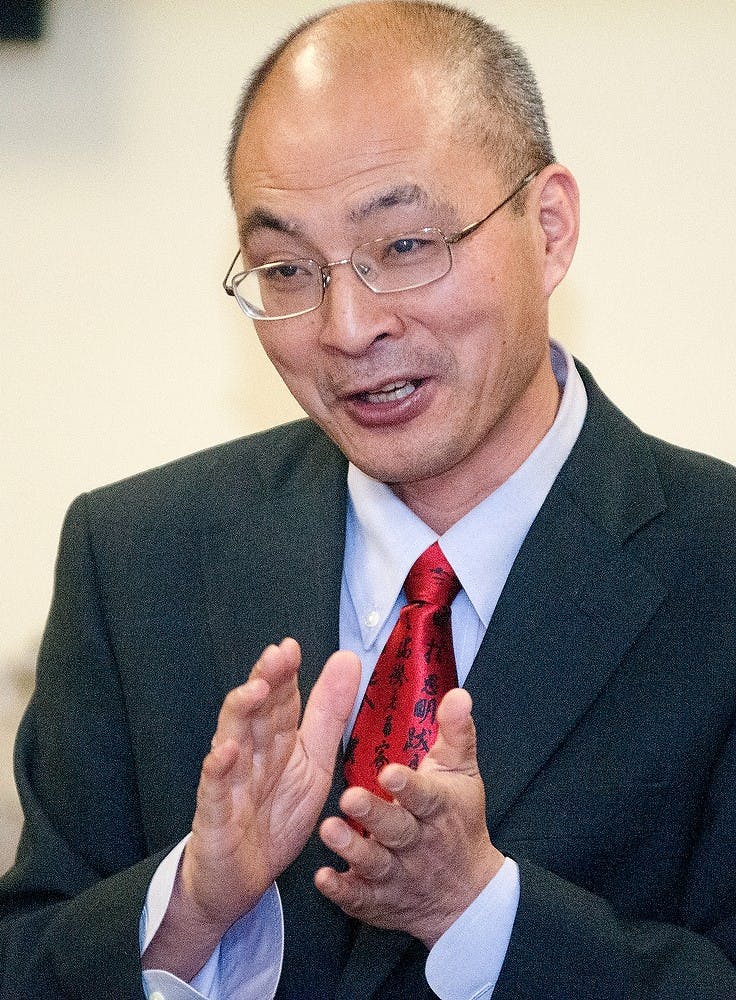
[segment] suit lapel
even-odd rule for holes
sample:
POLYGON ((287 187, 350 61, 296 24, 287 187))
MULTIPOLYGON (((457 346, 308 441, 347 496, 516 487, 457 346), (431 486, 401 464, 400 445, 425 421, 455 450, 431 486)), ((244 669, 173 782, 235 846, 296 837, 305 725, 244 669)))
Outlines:
POLYGON ((488 818, 491 834, 535 774, 540 770, 602 690, 625 653, 663 600, 664 589, 647 571, 605 539, 591 523, 572 508, 561 489, 545 505, 518 557, 466 684, 474 700, 474 716, 478 731, 479 765, 488 789, 488 818))
POLYGON ((656 468, 643 435, 601 394, 585 369, 581 369, 589 399, 589 411, 582 433, 522 546, 466 684, 474 700, 474 716, 478 730, 479 765, 489 791, 487 810, 491 833, 603 689, 623 657, 664 599, 665 587, 626 551, 625 542, 637 529, 665 508, 656 468))

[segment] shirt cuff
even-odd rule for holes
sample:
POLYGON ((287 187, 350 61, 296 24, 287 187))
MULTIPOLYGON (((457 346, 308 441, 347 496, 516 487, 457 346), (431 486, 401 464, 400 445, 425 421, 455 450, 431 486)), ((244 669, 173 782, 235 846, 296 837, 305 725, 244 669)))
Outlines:
MULTIPOLYGON (((277 887, 274 883, 263 895, 254 909, 234 923, 225 934, 209 960, 188 985, 167 971, 150 969, 143 972, 143 989, 149 1000, 246 1000, 272 1000, 278 986, 283 958, 283 912, 277 887)), ((166 911, 187 837, 166 856, 152 878, 139 925, 139 946, 142 955, 158 929, 166 911)))
POLYGON ((501 868, 484 890, 439 939, 430 951, 425 968, 427 982, 441 1000, 488 1000, 492 995, 506 955, 519 902, 520 886, 518 864, 507 857, 501 868))

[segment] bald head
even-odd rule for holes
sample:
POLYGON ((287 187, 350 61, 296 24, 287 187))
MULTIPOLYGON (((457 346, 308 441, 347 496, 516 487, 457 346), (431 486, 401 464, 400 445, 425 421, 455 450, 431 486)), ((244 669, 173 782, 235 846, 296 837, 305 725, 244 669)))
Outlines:
MULTIPOLYGON (((511 183, 523 173, 554 161, 541 96, 525 55, 503 33, 472 14, 439 3, 387 0, 339 6, 302 23, 273 49, 248 80, 234 116, 227 158, 227 177, 232 192, 232 169, 240 137, 247 128, 249 115, 263 93, 275 86, 301 96, 315 95, 321 90, 321 100, 330 101, 331 88, 360 88, 363 82, 373 84, 378 53, 383 71, 395 72, 395 88, 391 99, 401 103, 407 86, 431 88, 431 100, 451 117, 458 138, 483 148, 500 174, 511 183)), ((280 126, 276 115, 271 122, 274 130, 280 126)), ((392 87, 392 79, 385 79, 386 86, 392 87)))

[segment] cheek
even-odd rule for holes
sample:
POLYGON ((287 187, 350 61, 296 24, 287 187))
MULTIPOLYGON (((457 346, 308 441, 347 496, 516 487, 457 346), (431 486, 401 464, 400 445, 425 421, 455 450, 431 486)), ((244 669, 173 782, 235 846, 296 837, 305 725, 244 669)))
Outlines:
POLYGON ((299 328, 288 329, 281 321, 273 323, 254 323, 260 343, 271 362, 285 381, 290 377, 304 373, 308 366, 309 352, 304 336, 299 328))
POLYGON ((311 416, 317 419, 323 409, 319 373, 317 369, 317 353, 302 329, 288 330, 262 329, 267 324, 255 324, 260 342, 269 359, 290 392, 303 409, 311 416))
POLYGON ((459 268, 435 284, 419 290, 423 294, 411 312, 408 318, 417 322, 420 327, 432 332, 435 338, 452 351, 460 354, 469 349, 475 351, 477 344, 491 340, 502 316, 495 302, 494 278, 485 276, 480 281, 471 273, 461 276, 459 268))
POLYGON ((495 367, 495 360, 501 351, 507 338, 506 315, 503 308, 492 297, 489 286, 485 286, 482 294, 474 294, 468 289, 457 289, 452 296, 446 298, 443 310, 435 316, 434 328, 443 341, 445 348, 454 356, 458 370, 471 369, 471 377, 480 377, 483 369, 495 367))

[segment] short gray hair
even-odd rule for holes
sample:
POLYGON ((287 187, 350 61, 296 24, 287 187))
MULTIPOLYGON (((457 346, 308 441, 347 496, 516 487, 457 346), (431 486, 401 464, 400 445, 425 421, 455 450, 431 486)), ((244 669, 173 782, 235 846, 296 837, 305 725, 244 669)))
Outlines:
POLYGON ((535 76, 524 52, 501 30, 469 11, 431 0, 385 0, 381 3, 339 5, 303 21, 274 46, 246 81, 234 114, 226 157, 226 177, 232 195, 232 169, 237 146, 246 118, 267 78, 290 46, 321 22, 333 18, 347 23, 363 21, 369 30, 370 48, 359 45, 357 54, 380 51, 383 44, 403 43, 433 59, 453 83, 459 110, 458 128, 465 128, 488 152, 509 184, 517 183, 523 175, 553 162, 555 158, 547 123, 543 101, 535 76))

